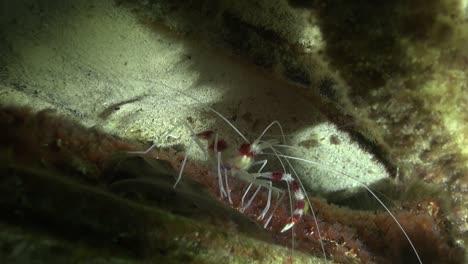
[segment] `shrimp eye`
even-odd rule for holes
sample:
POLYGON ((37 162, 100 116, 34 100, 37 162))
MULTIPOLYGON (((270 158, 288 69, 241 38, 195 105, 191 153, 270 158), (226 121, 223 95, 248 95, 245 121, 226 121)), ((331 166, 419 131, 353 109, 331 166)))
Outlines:
POLYGON ((253 151, 252 153, 251 145, 247 143, 243 143, 245 144, 242 144, 238 150, 239 154, 242 155, 249 157, 253 157, 255 153, 253 151))

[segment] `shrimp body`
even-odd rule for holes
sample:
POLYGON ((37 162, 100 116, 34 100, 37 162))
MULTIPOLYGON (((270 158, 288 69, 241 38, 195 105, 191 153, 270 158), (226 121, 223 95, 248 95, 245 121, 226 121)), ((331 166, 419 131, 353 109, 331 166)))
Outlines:
POLYGON ((252 181, 259 177, 268 179, 271 181, 284 181, 292 187, 295 201, 295 207, 291 217, 281 231, 284 232, 292 228, 301 218, 304 213, 307 204, 305 200, 305 196, 298 182, 288 173, 279 172, 249 173, 248 170, 256 163, 255 158, 257 155, 262 153, 263 149, 270 146, 269 142, 261 143, 254 142, 253 144, 247 143, 243 143, 237 149, 230 148, 226 141, 223 139, 218 139, 217 134, 213 131, 209 130, 197 134, 196 136, 200 138, 208 141, 208 148, 210 155, 215 156, 222 152, 227 158, 222 160, 221 165, 222 168, 230 172, 233 177, 240 174, 247 174, 252 176, 252 181))

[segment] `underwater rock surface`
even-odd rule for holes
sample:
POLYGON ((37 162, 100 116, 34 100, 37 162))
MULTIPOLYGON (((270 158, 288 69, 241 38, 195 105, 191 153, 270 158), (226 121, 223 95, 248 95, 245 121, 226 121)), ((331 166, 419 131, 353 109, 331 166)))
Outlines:
MULTIPOLYGON (((297 225, 296 250, 292 257, 287 247, 281 248, 273 244, 290 245, 291 235, 279 232, 290 217, 286 200, 274 216, 268 232, 254 222, 265 206, 265 196, 259 196, 251 207, 243 214, 227 206, 213 196, 219 193, 213 172, 202 166, 190 164, 186 172, 199 182, 184 176, 177 189, 172 189, 177 171, 159 157, 173 154, 153 151, 146 157, 124 152, 137 150, 141 146, 128 143, 94 129, 87 129, 47 111, 35 113, 23 108, 2 108, 0 112, 0 124, 7 129, 1 131, 0 208, 4 213, 0 223, 6 228, 0 235, 5 248, 1 257, 11 263, 26 261, 30 255, 39 254, 39 261, 47 261, 54 251, 67 252, 73 246, 77 251, 71 255, 77 261, 112 256, 109 262, 137 263, 146 260, 166 260, 177 263, 201 261, 211 263, 218 261, 239 262, 281 262, 292 258, 297 263, 322 263, 323 260, 304 255, 301 251, 320 255, 320 245, 313 217, 307 214, 297 225)), ((320 199, 312 199, 312 205, 317 215, 322 242, 328 255, 338 262, 350 261, 388 263, 404 263, 415 260, 407 242, 391 217, 385 211, 378 214, 333 206, 320 199)), ((426 201, 393 211, 394 215, 410 236, 423 260, 458 264, 462 257, 460 249, 454 246, 447 230, 447 219, 436 201, 426 201)), ((233 205, 239 204, 246 183, 231 182, 233 205)), ((60 253, 55 259, 59 262, 64 257, 60 253)))
MULTIPOLYGON (((387 219, 368 195, 355 187, 357 183, 326 170, 327 167, 350 169, 343 173, 367 178, 366 167, 358 161, 368 160, 380 170, 369 169, 369 174, 381 180, 364 181, 394 202, 394 210, 408 229, 426 234, 438 249, 422 246, 422 253, 433 252, 423 258, 441 262, 463 263, 467 259, 468 227, 468 165, 467 137, 468 5, 466 0, 429 1, 392 1, 382 5, 369 1, 215 1, 197 0, 182 4, 163 0, 137 1, 40 1, 2 1, 0 11, 0 104, 26 106, 35 110, 52 109, 88 127, 94 127, 124 138, 146 143, 141 145, 129 144, 91 131, 91 138, 79 136, 90 132, 75 125, 73 146, 81 146, 85 142, 98 142, 105 145, 92 144, 66 153, 59 139, 71 136, 60 130, 46 140, 62 155, 66 155, 56 174, 79 173, 72 179, 80 184, 99 184, 105 158, 120 150, 140 150, 163 135, 181 120, 187 120, 198 131, 216 129, 231 142, 239 142, 239 136, 223 121, 207 109, 211 107, 222 113, 250 139, 255 139, 272 120, 281 121, 287 136, 308 135, 296 145, 323 165, 303 168, 303 177, 314 174, 307 189, 314 195, 319 195, 334 203, 356 209, 348 214, 345 209, 337 209, 320 198, 312 200, 314 207, 323 208, 337 219, 346 218, 344 226, 329 227, 326 219, 323 228, 328 238, 327 251, 340 261, 340 256, 348 254, 356 261, 384 261, 390 257, 379 251, 385 246, 403 262, 411 255, 402 244, 383 245, 371 236, 366 240, 365 229, 355 225, 360 217, 386 224, 387 219), (356 154, 356 161, 340 157, 333 146, 349 147, 337 136, 342 132, 367 155, 365 159, 356 154), (320 130, 321 125, 337 128, 315 136, 314 128, 320 130), (368 250, 361 245, 362 240, 376 246, 368 250), (352 233, 359 233, 359 242, 353 243, 352 233), (373 217, 363 210, 379 210, 373 217), (412 229, 413 223, 430 229, 412 229), (334 158, 325 163, 325 155, 334 158), (339 190, 326 187, 340 186, 339 190)), ((11 110, 41 128, 24 130, 15 155, 34 158, 25 161, 32 173, 48 171, 48 163, 36 157, 45 155, 32 131, 50 130, 69 119, 51 122, 46 111, 35 115, 26 110, 11 110)), ((162 146, 158 158, 169 160, 175 168, 180 165, 182 149, 191 142, 190 131, 179 129, 162 146)), ((128 191, 122 191, 116 182, 114 195, 142 202, 134 188, 140 189, 145 199, 154 199, 144 188, 171 185, 136 177, 127 183, 128 191)), ((196 162, 204 163, 202 150, 189 154, 194 165, 187 172, 207 175, 210 170, 196 162)), ((12 234, 32 239, 49 235, 32 233, 8 222, 2 224, 12 228, 12 234)), ((288 215, 278 212, 277 229, 288 215)), ((5 158, 11 155, 7 142, 2 142, 5 158)), ((275 239, 289 246, 288 238, 279 236, 275 239)), ((318 245, 312 241, 314 254, 321 255, 318 245)), ((11 241, 11 235, 6 233, 4 241, 11 241)), ((348 151, 345 158, 358 152, 348 151)), ((180 207, 183 213, 191 208, 180 207)), ((271 130, 272 137, 280 132, 271 130)), ((309 226, 301 230, 307 234, 309 226)))
MULTIPOLYGON (((0 112, 0 124, 7 129, 1 130, 0 161, 0 208, 3 212, 1 219, 0 243, 2 247, 0 259, 7 263, 57 263, 67 262, 118 263, 144 263, 155 261, 166 261, 170 263, 202 262, 207 263, 229 262, 238 263, 251 263, 282 262, 290 258, 290 250, 274 245, 270 235, 249 218, 221 203, 198 183, 187 177, 182 180, 178 189, 173 190, 173 182, 176 173, 166 161, 126 154, 115 156, 116 152, 134 151, 137 146, 92 129, 88 129, 48 112, 33 113, 26 109, 2 108, 0 112)), ((293 257, 300 263, 323 263, 318 259, 298 253, 293 257)))

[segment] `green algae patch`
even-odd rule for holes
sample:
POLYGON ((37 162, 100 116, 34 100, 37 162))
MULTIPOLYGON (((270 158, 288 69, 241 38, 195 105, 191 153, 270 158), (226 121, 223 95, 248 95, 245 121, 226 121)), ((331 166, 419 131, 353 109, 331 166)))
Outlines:
MULTIPOLYGON (((314 7, 319 15, 318 20, 327 44, 325 51, 335 69, 339 69, 341 74, 351 89, 352 96, 361 96, 367 99, 368 93, 373 90, 385 85, 387 81, 399 76, 423 75, 431 66, 438 55, 438 49, 453 48, 453 40, 460 36, 457 28, 461 14, 457 1, 450 0, 442 1, 390 1, 384 2, 366 1, 349 1, 333 0, 318 4, 314 7)), ((411 84, 417 88, 418 80, 411 84)))

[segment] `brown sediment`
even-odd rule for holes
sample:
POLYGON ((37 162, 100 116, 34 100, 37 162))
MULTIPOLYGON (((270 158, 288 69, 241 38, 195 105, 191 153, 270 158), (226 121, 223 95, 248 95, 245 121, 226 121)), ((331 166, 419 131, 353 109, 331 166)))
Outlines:
POLYGON ((91 129, 80 126, 68 119, 56 115, 54 110, 50 109, 43 110, 36 113, 27 108, 15 108, 1 108, 0 115, 0 126, 2 127, 0 141, 1 146, 11 152, 10 154, 21 161, 30 162, 28 161, 44 163, 46 166, 71 167, 91 177, 98 177, 100 171, 104 165, 105 159, 116 152, 125 151, 138 150, 139 146, 124 141, 110 135, 105 134, 95 129, 91 129))

